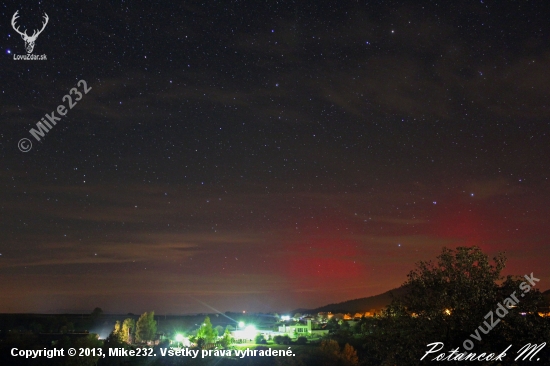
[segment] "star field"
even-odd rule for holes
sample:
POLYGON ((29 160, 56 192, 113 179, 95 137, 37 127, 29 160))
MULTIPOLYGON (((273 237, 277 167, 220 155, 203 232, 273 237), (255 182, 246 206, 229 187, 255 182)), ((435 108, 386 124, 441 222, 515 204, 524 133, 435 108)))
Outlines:
POLYGON ((399 286, 417 261, 435 258, 443 246, 478 245, 487 253, 508 252, 508 273, 535 273, 542 283, 549 283, 549 130, 550 63, 548 5, 532 1, 504 4, 494 1, 469 1, 458 4, 430 1, 259 2, 245 1, 114 3, 60 1, 2 5, 1 111, 0 150, 0 285, 0 312, 30 312, 91 311, 96 305, 108 312, 203 312, 206 308, 194 298, 222 310, 277 311, 316 306, 378 294, 399 286), (39 142, 28 133, 42 117, 54 111, 80 79, 92 88, 39 142), (21 29, 39 28, 46 12, 50 22, 37 39, 33 54, 47 54, 47 61, 14 60, 14 54, 25 54, 24 43, 9 22, 18 9, 21 29), (30 138, 33 150, 23 153, 16 147, 20 138, 30 138))

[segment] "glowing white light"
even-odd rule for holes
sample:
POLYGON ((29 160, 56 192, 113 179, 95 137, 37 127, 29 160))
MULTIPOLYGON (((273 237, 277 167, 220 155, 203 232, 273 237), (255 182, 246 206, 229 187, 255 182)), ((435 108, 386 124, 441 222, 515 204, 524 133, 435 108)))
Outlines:
POLYGON ((246 339, 254 339, 257 333, 257 331, 254 325, 248 325, 243 332, 243 336, 244 335, 246 339))

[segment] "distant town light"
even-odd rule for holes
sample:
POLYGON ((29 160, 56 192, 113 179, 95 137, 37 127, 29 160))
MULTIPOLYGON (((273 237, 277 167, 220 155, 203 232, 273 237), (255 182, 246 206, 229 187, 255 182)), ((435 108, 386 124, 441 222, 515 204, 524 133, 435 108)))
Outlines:
POLYGON ((181 334, 177 334, 175 338, 176 341, 179 342, 183 342, 184 338, 185 337, 181 334))
POLYGON ((284 316, 281 316, 281 320, 286 321, 290 320, 290 316, 286 315, 282 315, 284 316))

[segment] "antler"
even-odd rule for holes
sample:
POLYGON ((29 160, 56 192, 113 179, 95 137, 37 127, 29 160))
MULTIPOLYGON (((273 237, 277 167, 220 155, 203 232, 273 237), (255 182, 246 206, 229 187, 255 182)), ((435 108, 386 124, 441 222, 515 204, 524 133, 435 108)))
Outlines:
POLYGON ((19 17, 18 15, 18 11, 16 11, 13 16, 12 19, 11 24, 14 30, 22 36, 28 37, 27 33, 26 35, 26 29, 24 33, 23 33, 20 31, 19 30, 15 23, 17 18, 19 17))
POLYGON ((22 36, 28 39, 36 39, 38 36, 45 28, 48 23, 49 19, 48 15, 45 12, 43 17, 45 21, 44 20, 42 28, 40 31, 34 30, 33 35, 29 37, 26 32, 27 31, 23 32, 19 31, 18 27, 16 27, 16 20, 19 16, 18 15, 18 11, 16 11, 13 16, 12 18, 12 22, 11 23, 14 30, 22 36))
POLYGON ((49 20, 48 14, 44 13, 46 15, 42 16, 45 18, 45 22, 43 22, 43 25, 41 30, 37 32, 37 30, 34 30, 33 34, 30 38, 36 39, 40 33, 44 30, 49 20))

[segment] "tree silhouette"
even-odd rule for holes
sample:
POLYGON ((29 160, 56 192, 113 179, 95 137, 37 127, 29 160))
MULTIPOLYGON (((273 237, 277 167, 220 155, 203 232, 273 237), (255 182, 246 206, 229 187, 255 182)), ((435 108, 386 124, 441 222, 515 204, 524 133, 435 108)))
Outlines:
POLYGON ((207 315, 204 320, 202 325, 200 327, 197 332, 197 337, 198 339, 202 339, 207 343, 211 343, 215 342, 218 336, 218 331, 212 327, 212 325, 209 317, 207 315))
POLYGON ((156 333, 157 327, 157 323, 154 319, 154 311, 146 312, 141 315, 136 324, 136 339, 138 342, 149 341, 154 340, 156 333))
POLYGON ((444 248, 436 263, 430 261, 418 263, 416 268, 410 272, 404 285, 408 290, 407 294, 393 300, 376 323, 373 337, 369 337, 366 346, 376 357, 387 362, 381 364, 406 366, 419 364, 419 359, 428 349, 427 344, 434 342, 444 342, 446 352, 459 347, 461 352, 490 353, 504 350, 510 344, 524 344, 537 341, 541 343, 549 339, 550 333, 549 322, 537 315, 537 309, 542 303, 542 296, 537 289, 531 287, 529 292, 522 293, 521 284, 528 281, 523 277, 509 276, 505 279, 499 274, 505 265, 506 259, 503 253, 497 254, 493 259, 494 264, 490 263, 488 256, 477 247, 460 247, 455 250, 444 248), (495 310, 515 293, 516 297, 523 295, 514 307, 506 310, 506 315, 500 319, 495 310), (491 310, 497 323, 487 333, 479 331, 479 326, 484 327, 488 320, 487 315, 491 310), (481 334, 481 340, 472 339, 471 334, 481 334))

